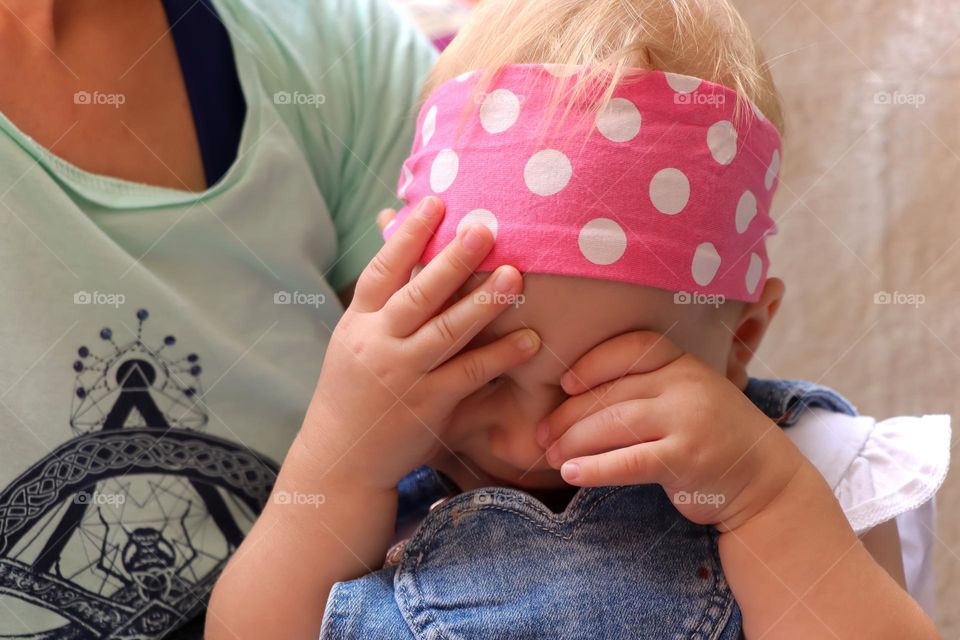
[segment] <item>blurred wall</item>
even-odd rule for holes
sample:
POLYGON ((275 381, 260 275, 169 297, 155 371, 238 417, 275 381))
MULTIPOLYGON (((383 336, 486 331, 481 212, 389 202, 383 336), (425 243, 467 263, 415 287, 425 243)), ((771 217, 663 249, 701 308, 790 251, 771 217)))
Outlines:
MULTIPOLYGON (((753 375, 808 378, 839 389, 857 405, 860 412, 877 417, 947 413, 960 417, 960 8, 954 0, 735 0, 767 55, 786 106, 788 128, 783 179, 774 210, 781 232, 771 243, 772 273, 787 283, 786 299, 752 370, 753 375), (878 304, 875 296, 889 292, 892 304, 878 304)), ((936 551, 938 623, 945 637, 960 637, 960 472, 953 470, 940 494, 936 551)))

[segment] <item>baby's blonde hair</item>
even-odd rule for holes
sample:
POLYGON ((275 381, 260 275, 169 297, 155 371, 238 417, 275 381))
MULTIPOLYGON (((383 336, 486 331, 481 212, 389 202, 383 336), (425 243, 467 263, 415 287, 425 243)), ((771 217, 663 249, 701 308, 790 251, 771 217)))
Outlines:
POLYGON ((440 84, 470 70, 484 69, 486 74, 477 90, 482 90, 501 66, 510 64, 541 63, 588 66, 592 71, 583 79, 588 81, 606 73, 610 78, 604 98, 595 107, 602 110, 627 66, 694 76, 727 86, 752 101, 781 132, 785 129, 780 99, 762 55, 745 22, 729 0, 481 0, 468 23, 441 56, 427 79, 424 96, 440 84))

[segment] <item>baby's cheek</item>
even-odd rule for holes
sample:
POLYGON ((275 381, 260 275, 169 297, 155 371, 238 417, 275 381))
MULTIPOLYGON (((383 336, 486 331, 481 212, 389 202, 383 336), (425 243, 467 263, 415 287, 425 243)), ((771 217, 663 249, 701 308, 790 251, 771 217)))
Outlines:
POLYGON ((451 415, 446 436, 444 438, 445 443, 454 450, 458 446, 465 446, 471 439, 475 439, 483 429, 483 425, 493 418, 494 410, 485 400, 485 396, 489 395, 487 388, 483 388, 459 402, 455 407, 451 415), (486 421, 481 418, 484 414, 488 417, 486 421))

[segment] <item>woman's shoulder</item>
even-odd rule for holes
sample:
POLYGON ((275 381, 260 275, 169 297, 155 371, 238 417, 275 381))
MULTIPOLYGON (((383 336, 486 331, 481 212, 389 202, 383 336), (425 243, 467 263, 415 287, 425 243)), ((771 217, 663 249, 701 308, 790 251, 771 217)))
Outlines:
POLYGON ((232 28, 242 32, 244 44, 260 58, 261 65, 269 67, 275 62, 303 64, 320 67, 330 72, 359 59, 372 50, 411 46, 431 52, 431 46, 410 19, 405 19, 390 0, 214 0, 215 5, 233 19, 232 28))
POLYGON ((943 483, 949 465, 951 429, 949 415, 898 416, 884 419, 863 415, 853 415, 823 407, 812 407, 784 432, 822 473, 841 505, 854 530, 859 534, 928 502, 943 483))

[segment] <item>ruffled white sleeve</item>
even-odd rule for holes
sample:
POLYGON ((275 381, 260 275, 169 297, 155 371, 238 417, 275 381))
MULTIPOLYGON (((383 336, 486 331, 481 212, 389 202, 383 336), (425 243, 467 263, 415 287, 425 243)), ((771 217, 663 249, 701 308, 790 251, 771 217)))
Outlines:
POLYGON ((932 574, 930 567, 934 510, 932 499, 943 482, 949 466, 951 432, 949 415, 902 416, 879 421, 867 416, 851 416, 821 408, 811 408, 792 426, 783 430, 820 471, 828 482, 855 532, 859 535, 884 522, 897 518, 908 590, 928 611, 932 612, 932 574))
POLYGON ((879 524, 920 506, 932 498, 944 480, 949 466, 951 429, 949 415, 925 415, 921 417, 895 417, 880 421, 867 416, 850 416, 821 408, 812 408, 804 413, 795 425, 786 428, 785 432, 824 476, 834 492, 854 530, 860 534, 879 524))

